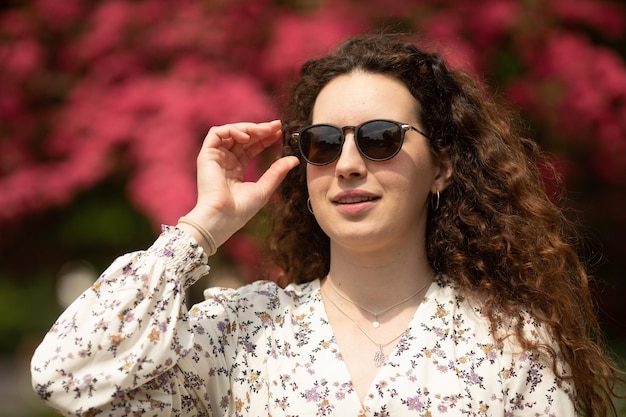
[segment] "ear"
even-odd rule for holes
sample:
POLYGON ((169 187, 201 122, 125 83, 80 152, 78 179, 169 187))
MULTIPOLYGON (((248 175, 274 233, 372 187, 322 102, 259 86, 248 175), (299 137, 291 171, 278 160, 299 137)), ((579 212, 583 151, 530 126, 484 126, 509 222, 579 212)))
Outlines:
POLYGON ((451 181, 453 171, 452 166, 450 159, 446 156, 441 156, 443 157, 438 158, 437 165, 438 163, 438 169, 433 180, 431 191, 433 194, 444 191, 449 185, 451 181))

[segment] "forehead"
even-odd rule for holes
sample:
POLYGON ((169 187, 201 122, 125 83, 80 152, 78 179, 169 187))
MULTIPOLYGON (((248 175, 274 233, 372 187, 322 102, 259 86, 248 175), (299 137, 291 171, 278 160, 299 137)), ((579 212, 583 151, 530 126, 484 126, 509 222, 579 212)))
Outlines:
POLYGON ((391 119, 403 122, 416 122, 419 105, 417 101, 402 82, 391 76, 376 73, 358 72, 353 72, 348 74, 338 76, 329 82, 319 93, 314 104, 312 118, 312 123, 332 123, 341 125, 358 124, 364 121, 377 118, 391 119))

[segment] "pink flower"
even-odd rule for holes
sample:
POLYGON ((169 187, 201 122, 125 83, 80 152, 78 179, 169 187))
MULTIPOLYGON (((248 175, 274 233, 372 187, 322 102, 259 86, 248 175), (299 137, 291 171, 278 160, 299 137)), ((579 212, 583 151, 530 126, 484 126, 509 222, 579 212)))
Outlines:
POLYGON ((134 15, 132 4, 122 0, 110 0, 112 1, 101 2, 88 18, 89 23, 87 26, 90 30, 77 40, 75 47, 79 57, 84 60, 90 60, 110 51, 115 47, 122 44, 123 39, 128 32, 128 26, 134 15))
POLYGON ((287 14, 283 13, 277 20, 273 29, 272 39, 269 43, 269 47, 266 51, 262 61, 263 72, 271 82, 278 83, 293 78, 300 66, 308 59, 324 54, 350 35, 360 32, 365 28, 365 24, 354 17, 346 17, 323 11, 306 15, 287 14))
POLYGON ((613 2, 613 3, 595 0, 553 0, 545 3, 550 10, 550 13, 560 18, 568 24, 577 23, 583 23, 604 34, 612 38, 617 38, 624 34, 624 28, 626 24, 626 11, 623 5, 613 2))
POLYGON ((614 51, 593 45, 585 38, 579 35, 563 32, 553 36, 527 56, 531 71, 526 78, 517 80, 509 86, 509 92, 514 99, 544 121, 554 142, 576 141, 578 145, 588 149, 592 160, 602 160, 603 164, 593 163, 600 177, 610 181, 616 181, 626 175, 626 124, 623 116, 626 112, 626 63, 614 51))
POLYGON ((82 16, 84 15, 85 11, 83 6, 80 0, 65 0, 61 1, 51 0, 34 0, 35 6, 38 10, 41 19, 45 21, 50 26, 54 28, 63 28, 73 23, 82 16))
POLYGON ((477 2, 463 3, 459 9, 459 14, 462 18, 466 26, 468 37, 474 40, 479 48, 483 48, 492 49, 497 48, 502 39, 507 35, 520 18, 521 12, 521 3, 515 0, 485 0, 477 2))
POLYGON ((424 24, 424 30, 428 38, 439 44, 437 48, 438 52, 442 53, 451 67, 460 69, 475 73, 478 71, 477 65, 478 57, 476 52, 472 45, 467 41, 463 40, 459 35, 462 31, 464 23, 461 16, 453 11, 447 10, 430 17, 424 24))
POLYGON ((35 70, 40 68, 43 64, 44 53, 42 47, 33 36, 20 39, 11 44, 7 44, 0 46, 0 57, 3 67, 2 73, 4 77, 10 77, 13 82, 20 82, 35 70))

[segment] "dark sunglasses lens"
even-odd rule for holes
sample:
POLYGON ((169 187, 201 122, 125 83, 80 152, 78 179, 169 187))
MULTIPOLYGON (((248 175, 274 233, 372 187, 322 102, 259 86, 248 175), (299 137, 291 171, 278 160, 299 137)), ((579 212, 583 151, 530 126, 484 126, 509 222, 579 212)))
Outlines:
POLYGON ((341 151, 342 141, 342 133, 338 128, 331 126, 320 125, 316 126, 312 126, 301 131, 299 138, 300 149, 305 159, 309 162, 313 164, 323 165, 334 161, 339 155, 341 151))
POLYGON ((398 152, 402 145, 402 128, 397 124, 387 121, 372 121, 362 125, 358 132, 358 145, 362 152, 369 158, 373 160, 385 160, 392 157, 398 152))

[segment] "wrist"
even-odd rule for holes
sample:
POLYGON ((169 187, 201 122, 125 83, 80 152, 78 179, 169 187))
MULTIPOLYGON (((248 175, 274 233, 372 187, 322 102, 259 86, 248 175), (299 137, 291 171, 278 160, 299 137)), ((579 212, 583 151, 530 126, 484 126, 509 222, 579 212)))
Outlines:
POLYGON ((217 246, 214 238, 210 232, 207 229, 197 222, 188 217, 184 216, 179 219, 176 227, 188 233, 201 245, 208 256, 211 256, 217 252, 217 246))

